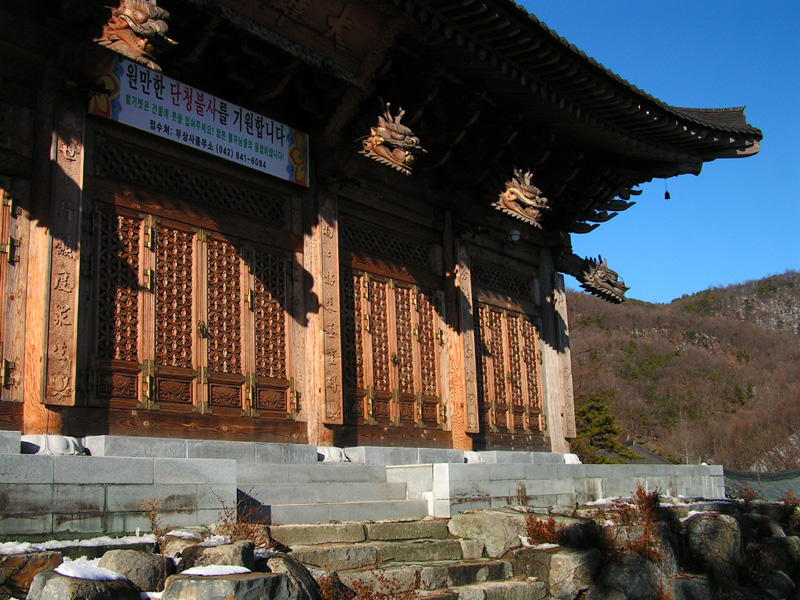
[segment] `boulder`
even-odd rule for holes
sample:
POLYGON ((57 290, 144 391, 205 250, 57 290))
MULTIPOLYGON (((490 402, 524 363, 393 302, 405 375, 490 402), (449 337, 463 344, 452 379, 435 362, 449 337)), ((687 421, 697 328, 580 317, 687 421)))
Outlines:
POLYGON ((33 552, 24 554, 6 555, 0 555, 0 598, 21 598, 26 595, 36 574, 41 571, 54 569, 62 563, 62 555, 57 552, 33 552))
POLYGON ((292 594, 292 587, 286 574, 268 573, 250 573, 210 576, 183 575, 179 574, 170 576, 167 580, 165 589, 161 596, 162 600, 258 600, 262 599, 277 600, 292 600, 298 597, 292 594))
POLYGON ((682 575, 672 580, 672 596, 673 600, 714 600, 714 592, 708 575, 682 575))
POLYGON ((652 534, 656 541, 656 546, 659 556, 659 566, 664 573, 669 577, 674 577, 678 575, 680 571, 680 563, 678 553, 680 546, 680 540, 679 533, 672 527, 670 523, 660 521, 653 524, 652 529, 652 534))
POLYGON ((699 564, 704 571, 709 573, 715 581, 734 582, 739 581, 739 575, 744 572, 745 566, 742 551, 741 534, 738 522, 734 517, 722 514, 702 513, 690 517, 685 523, 689 553, 692 563, 699 564))
POLYGON ((747 545, 746 550, 754 569, 764 573, 779 570, 789 574, 794 574, 800 566, 800 539, 796 536, 765 538, 747 545))
POLYGON ((99 581, 65 576, 49 570, 40 572, 35 576, 27 596, 27 600, 141 600, 141 592, 133 583, 125 579, 99 581))
POLYGON ((167 577, 175 572, 175 565, 170 557, 133 550, 111 550, 106 552, 100 560, 98 566, 123 575, 143 592, 161 590, 167 577))
POLYGON ((222 565, 242 566, 255 571, 254 543, 249 541, 238 541, 233 543, 214 546, 195 545, 184 549, 178 569, 178 573, 196 566, 222 565))
POLYGON ((188 528, 180 528, 169 531, 164 537, 162 541, 162 553, 168 556, 175 557, 180 555, 185 548, 198 544, 211 535, 210 530, 205 527, 192 527, 188 528))
POLYGON ((459 513, 450 519, 448 526, 449 532, 458 537, 484 542, 487 555, 492 558, 502 557, 508 550, 521 546, 520 536, 526 536, 525 514, 520 511, 508 510, 491 510, 475 512, 459 513))
POLYGON ((273 555, 260 560, 258 562, 264 561, 267 569, 273 573, 282 573, 287 576, 294 589, 293 594, 295 594, 290 597, 294 600, 321 600, 319 588, 315 580, 307 568, 301 563, 284 553, 274 553, 273 555))
POLYGON ((670 581, 654 563, 638 557, 629 555, 622 558, 621 562, 608 565, 602 572, 596 583, 590 587, 584 600, 660 600, 667 597, 672 587, 670 581))
POLYGON ((571 600, 577 597, 581 591, 588 589, 594 582, 600 570, 602 562, 602 557, 598 549, 586 550, 577 550, 558 547, 552 549, 544 550, 524 549, 514 551, 512 562, 514 569, 514 574, 537 578, 546 585, 549 596, 561 600, 571 600))
POLYGON ((796 586, 790 577, 782 571, 778 570, 770 573, 758 581, 757 585, 762 590, 777 600, 786 598, 795 590, 796 586))

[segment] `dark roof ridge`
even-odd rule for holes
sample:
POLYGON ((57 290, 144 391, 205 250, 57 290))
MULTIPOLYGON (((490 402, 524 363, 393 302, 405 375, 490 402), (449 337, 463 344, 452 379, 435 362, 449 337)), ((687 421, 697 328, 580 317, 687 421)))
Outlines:
POLYGON ((747 133, 762 136, 761 130, 746 123, 743 113, 745 106, 725 109, 680 107, 673 106, 661 100, 639 88, 588 55, 544 23, 515 0, 505 0, 527 16, 530 21, 537 25, 568 50, 582 60, 586 61, 603 75, 624 86, 647 101, 652 102, 658 107, 678 117, 694 122, 699 125, 712 128, 731 133, 747 133), (719 114, 721 112, 737 110, 741 111, 742 119, 736 123, 728 122, 722 123, 715 119, 708 120, 693 116, 697 113, 719 114))

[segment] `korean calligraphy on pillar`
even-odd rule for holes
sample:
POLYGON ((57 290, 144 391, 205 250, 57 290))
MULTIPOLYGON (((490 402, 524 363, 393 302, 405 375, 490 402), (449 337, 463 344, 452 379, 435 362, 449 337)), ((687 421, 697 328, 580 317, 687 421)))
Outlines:
POLYGON ((80 204, 83 168, 83 115, 79 110, 64 109, 58 119, 56 129, 56 151, 52 191, 51 222, 52 243, 49 294, 49 322, 48 329, 45 404, 72 405, 75 399, 76 351, 79 263, 78 242, 80 227, 80 204))

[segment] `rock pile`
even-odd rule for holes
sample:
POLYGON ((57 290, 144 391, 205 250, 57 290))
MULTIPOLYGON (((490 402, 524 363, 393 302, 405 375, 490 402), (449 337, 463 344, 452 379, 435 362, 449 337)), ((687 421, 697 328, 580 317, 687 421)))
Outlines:
POLYGON ((95 569, 112 575, 107 578, 84 575, 76 565, 71 572, 58 553, 47 552, 0 556, 0 600, 26 597, 30 600, 117 600, 146 598, 145 592, 162 591, 161 600, 236 600, 249 599, 322 600, 352 599, 351 590, 370 589, 367 598, 418 598, 430 600, 576 600, 715 600, 719 599, 800 600, 800 519, 791 505, 726 502, 656 505, 644 521, 636 503, 547 510, 512 508, 462 513, 447 521, 440 520, 271 527, 275 539, 294 548, 291 554, 262 551, 246 540, 227 544, 205 531, 174 532, 163 541, 164 554, 117 549, 106 552, 95 569), (546 521, 558 543, 537 544, 529 527, 533 518, 546 521))

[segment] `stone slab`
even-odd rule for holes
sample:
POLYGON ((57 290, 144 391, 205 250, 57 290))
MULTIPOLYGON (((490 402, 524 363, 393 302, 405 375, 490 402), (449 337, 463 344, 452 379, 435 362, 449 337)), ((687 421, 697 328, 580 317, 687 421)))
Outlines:
POLYGON ((286 574, 278 573, 247 573, 241 574, 218 576, 196 576, 177 574, 167 578, 165 591, 161 595, 162 600, 195 600, 201 598, 208 600, 241 600, 259 598, 267 598, 277 600, 290 600, 292 590, 286 574))
POLYGON ((386 542, 376 542, 381 562, 389 562, 389 561, 426 564, 435 561, 462 560, 462 553, 460 539, 440 539, 438 540, 422 540, 386 542))
POLYGON ((255 442, 236 442, 216 440, 187 440, 187 458, 193 459, 197 458, 208 459, 229 459, 241 463, 255 463, 255 442))
POLYGON ((436 449, 418 448, 418 464, 451 463, 461 464, 465 463, 465 454, 463 450, 449 449, 436 449))
POLYGON ((463 562, 425 566, 420 571, 420 588, 430 590, 464 586, 490 580, 501 580, 510 579, 513 575, 511 564, 506 561, 484 561, 468 562, 463 562))
POLYGON ((350 463, 320 463, 313 464, 280 465, 276 464, 237 464, 237 479, 240 484, 301 483, 326 483, 330 482, 355 483, 359 482, 368 483, 386 483, 386 473, 384 467, 350 463))
POLYGON ((191 483, 196 484, 236 484, 236 476, 237 472, 236 461, 231 459, 187 459, 153 458, 153 464, 154 478, 152 483, 171 484, 191 483))
POLYGON ((83 437, 83 444, 90 452, 92 456, 114 457, 175 458, 187 458, 187 439, 154 438, 130 436, 101 435, 83 437))
POLYGON ((405 500, 403 501, 371 502, 355 502, 334 504, 330 505, 331 521, 387 520, 410 519, 421 519, 428 515, 428 503, 423 501, 405 500))
POLYGON ((418 464, 419 458, 418 449, 414 448, 392 447, 362 446, 357 447, 348 447, 344 449, 347 455, 353 463, 358 463, 368 465, 378 465, 383 466, 387 465, 418 464))
POLYGON ((316 447, 311 445, 293 444, 265 443, 256 443, 254 448, 255 452, 255 462, 269 464, 316 464, 318 460, 316 447))
POLYGON ((409 498, 419 499, 423 499, 424 494, 431 492, 433 489, 433 465, 429 464, 422 465, 390 466, 385 467, 385 474, 387 482, 404 482, 407 486, 407 493, 409 498))
POLYGON ((42 455, 0 454, 0 484, 16 483, 35 484, 49 484, 54 482, 54 465, 55 457, 42 455))
POLYGON ((306 504, 319 503, 337 503, 350 502, 354 500, 371 502, 380 501, 406 500, 405 483, 316 483, 314 484, 293 484, 255 485, 249 488, 248 495, 262 503, 271 505, 290 504, 301 502, 306 504))
POLYGON ((298 525, 289 525, 273 526, 270 530, 272 537, 278 541, 291 547, 300 545, 305 546, 335 543, 356 543, 366 541, 364 526, 360 523, 336 523, 334 524, 298 525))
POLYGON ((77 484, 103 483, 124 484, 150 484, 154 483, 153 474, 153 459, 147 458, 97 457, 93 456, 54 456, 54 483, 77 484))
POLYGON ((0 454, 20 454, 21 437, 21 433, 14 431, 0 431, 0 454))
POLYGON ((50 512, 34 516, 0 514, 0 536, 45 535, 50 535, 53 531, 53 514, 50 512))
POLYGON ((53 506, 53 485, 47 484, 3 483, 0 487, 0 516, 10 515, 21 516, 38 515, 51 512, 53 506))
POLYGON ((379 564, 379 554, 377 548, 370 544, 346 544, 348 545, 297 547, 293 548, 292 558, 307 565, 312 565, 329 571, 336 570, 358 569, 368 567, 373 567, 379 564))
POLYGON ((197 486, 192 484, 176 484, 168 485, 160 484, 158 485, 109 485, 106 489, 106 506, 108 511, 115 512, 141 512, 143 503, 151 500, 163 503, 163 510, 176 511, 196 510, 198 508, 197 501, 197 486))
POLYGON ((423 521, 389 522, 375 523, 366 523, 364 526, 368 539, 387 541, 422 539, 441 539, 450 538, 445 520, 425 520, 423 521))

